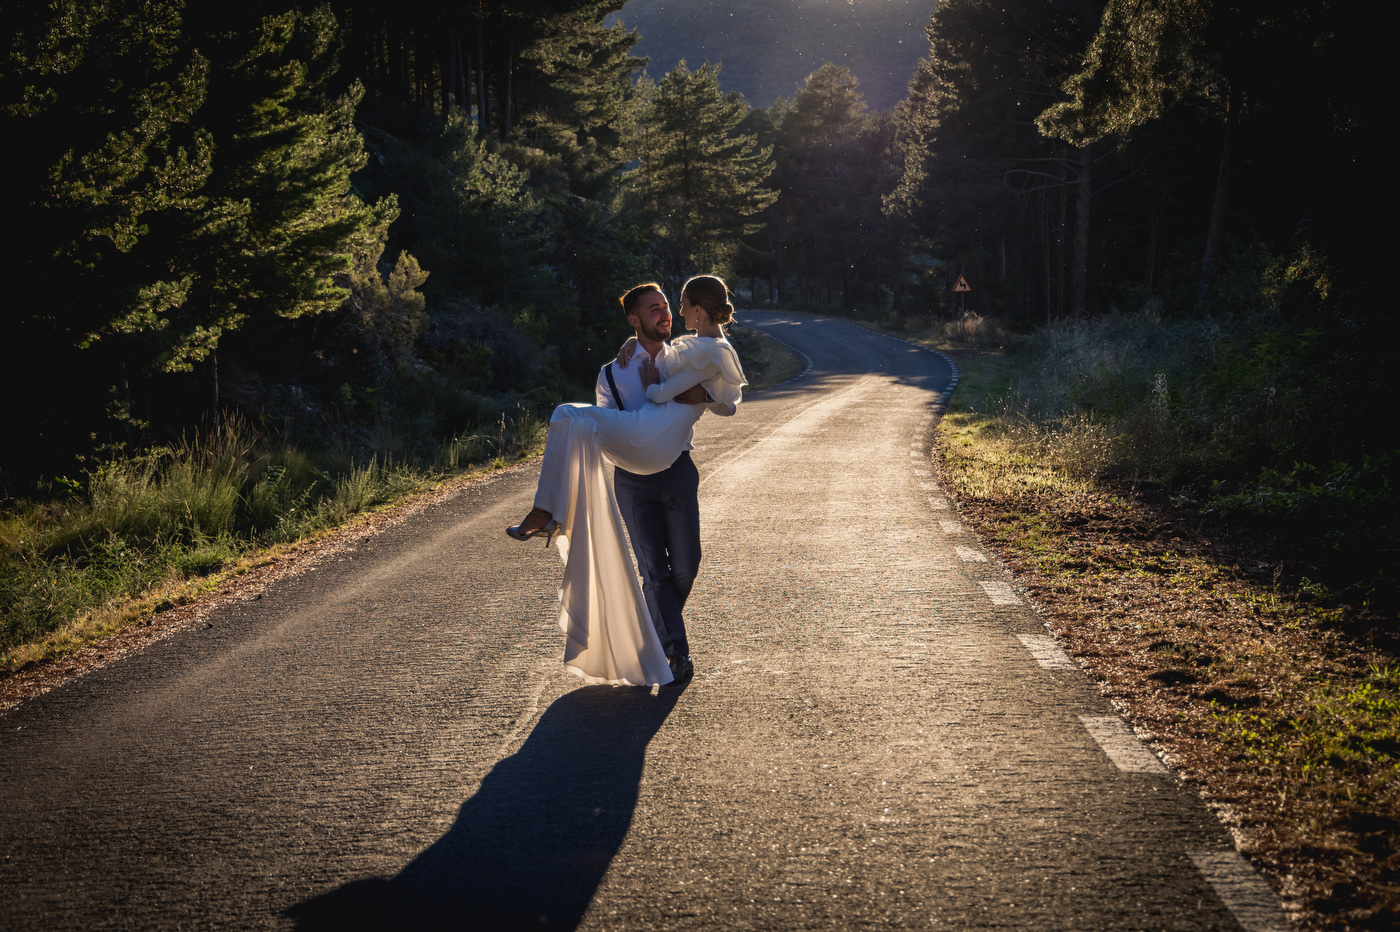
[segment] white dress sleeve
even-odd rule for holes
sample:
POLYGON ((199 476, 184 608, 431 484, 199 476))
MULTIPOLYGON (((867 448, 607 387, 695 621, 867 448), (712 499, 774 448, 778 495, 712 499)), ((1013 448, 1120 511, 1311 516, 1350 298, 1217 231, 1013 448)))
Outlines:
POLYGON ((661 403, 674 399, 676 395, 697 384, 703 384, 715 402, 736 404, 741 400, 743 387, 747 385, 737 353, 729 342, 723 339, 690 336, 676 339, 661 361, 661 369, 664 381, 648 387, 647 396, 650 401, 661 403))

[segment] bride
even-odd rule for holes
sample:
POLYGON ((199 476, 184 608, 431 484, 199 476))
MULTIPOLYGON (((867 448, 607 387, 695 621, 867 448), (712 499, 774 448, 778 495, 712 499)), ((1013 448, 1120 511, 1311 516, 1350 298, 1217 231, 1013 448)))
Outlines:
MULTIPOLYGON (((506 530, 517 541, 544 535, 546 546, 558 535, 560 555, 566 566, 559 592, 561 606, 559 622, 567 636, 565 666, 589 683, 656 685, 670 682, 673 675, 648 612, 624 539, 615 496, 604 472, 604 461, 641 476, 665 471, 685 448, 702 408, 672 400, 688 389, 700 384, 714 402, 738 404, 745 381, 740 361, 722 328, 733 318, 729 301, 705 300, 711 291, 727 297, 727 286, 716 276, 695 276, 682 289, 681 310, 687 327, 696 332, 674 339, 657 366, 642 352, 641 377, 649 403, 631 411, 580 404, 561 404, 552 415, 534 507, 521 523, 506 530)), ((631 341, 619 357, 625 365, 631 341)))

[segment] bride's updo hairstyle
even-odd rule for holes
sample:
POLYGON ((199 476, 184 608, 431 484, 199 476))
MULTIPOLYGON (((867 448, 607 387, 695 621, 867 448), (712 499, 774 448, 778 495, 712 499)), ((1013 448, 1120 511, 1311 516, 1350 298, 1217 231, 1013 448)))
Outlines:
POLYGON ((690 278, 684 285, 682 295, 690 304, 703 308, 714 323, 722 327, 726 326, 733 320, 734 308, 729 299, 731 295, 725 282, 716 275, 700 275, 690 278))

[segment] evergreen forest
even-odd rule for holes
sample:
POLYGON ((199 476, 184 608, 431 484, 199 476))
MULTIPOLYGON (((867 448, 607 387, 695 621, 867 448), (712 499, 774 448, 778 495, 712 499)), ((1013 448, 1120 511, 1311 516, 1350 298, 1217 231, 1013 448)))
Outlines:
MULTIPOLYGON (((929 9, 926 50, 896 107, 871 111, 849 69, 827 63, 775 102, 750 101, 724 88, 724 62, 682 62, 666 74, 650 74, 620 0, 452 3, 259 0, 224 6, 168 0, 54 0, 0 7, 8 43, 0 85, 9 166, 2 196, 19 292, 6 305, 6 419, 0 477, 7 505, 94 494, 107 463, 137 463, 229 422, 306 451, 301 469, 328 484, 353 463, 451 463, 472 437, 477 456, 499 455, 506 435, 563 400, 588 398, 596 371, 629 332, 616 299, 631 284, 714 271, 730 279, 745 306, 850 314, 894 328, 976 316, 1021 336, 1112 324, 1154 355, 1138 368, 1086 367, 1059 400, 1175 437, 1172 453, 1136 467, 1135 478, 1206 495, 1224 512, 1352 531, 1367 543, 1373 582, 1393 567, 1396 444, 1380 413, 1396 404, 1395 319, 1379 284, 1388 262, 1377 109, 1369 102, 1379 35, 1362 5, 1334 0, 944 0, 929 9)), ((240 474, 242 507, 263 493, 273 524, 306 497, 265 498, 292 466, 269 457, 240 474)), ((81 562, 90 538, 51 544, 81 562)))

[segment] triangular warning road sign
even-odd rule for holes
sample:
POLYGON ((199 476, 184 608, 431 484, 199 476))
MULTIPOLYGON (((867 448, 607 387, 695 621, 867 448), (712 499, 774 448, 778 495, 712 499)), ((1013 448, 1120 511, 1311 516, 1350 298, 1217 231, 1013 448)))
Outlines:
POLYGON ((973 290, 964 276, 960 274, 952 290, 955 293, 969 293, 973 290))

